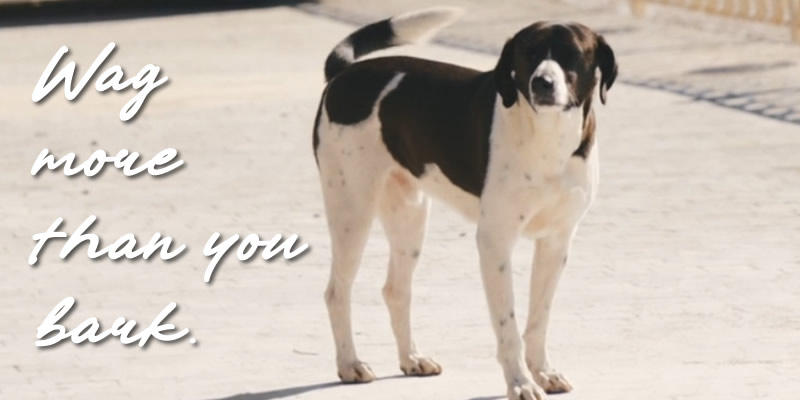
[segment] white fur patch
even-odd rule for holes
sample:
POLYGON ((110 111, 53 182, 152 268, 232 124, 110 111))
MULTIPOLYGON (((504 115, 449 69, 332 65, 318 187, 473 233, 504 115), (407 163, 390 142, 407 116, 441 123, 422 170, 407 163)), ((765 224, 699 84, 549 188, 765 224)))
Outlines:
MULTIPOLYGON (((506 204, 518 203, 521 208, 530 208, 533 213, 528 217, 533 217, 556 199, 574 188, 585 190, 588 182, 585 178, 587 170, 582 159, 571 156, 581 143, 583 122, 582 111, 577 108, 566 111, 547 113, 534 112, 528 103, 518 93, 519 99, 511 108, 505 108, 498 96, 490 144, 490 159, 485 189, 486 195, 502 197, 506 204)), ((505 207, 510 213, 514 207, 505 207)), ((561 206, 560 202, 555 202, 554 206, 561 206)), ((573 210, 577 213, 584 210, 573 210)))
MULTIPOLYGON (((550 59, 546 59, 539 64, 532 75, 528 84, 530 89, 532 86, 533 79, 541 77, 550 81, 553 85, 553 97, 555 104, 555 108, 562 109, 569 103, 569 97, 565 73, 559 64, 555 61, 550 59)), ((536 104, 535 97, 531 89, 531 104, 536 104)))
POLYGON ((348 41, 345 41, 340 43, 334 48, 333 52, 335 52, 339 58, 349 63, 354 63, 355 59, 354 51, 352 43, 348 41))
POLYGON ((477 221, 479 216, 479 198, 465 191, 452 183, 435 164, 427 164, 424 172, 419 179, 419 184, 420 188, 432 197, 446 204, 469 220, 472 221, 477 221))

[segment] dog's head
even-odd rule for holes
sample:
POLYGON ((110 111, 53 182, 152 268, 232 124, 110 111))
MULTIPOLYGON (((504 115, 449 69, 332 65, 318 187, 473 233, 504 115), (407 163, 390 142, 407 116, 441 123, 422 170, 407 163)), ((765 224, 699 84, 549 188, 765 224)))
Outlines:
POLYGON ((519 32, 505 44, 499 61, 494 73, 497 89, 502 98, 505 107, 511 107, 517 100, 519 92, 527 100, 536 112, 545 111, 565 111, 583 105, 592 95, 597 82, 596 70, 600 69, 600 99, 605 104, 607 92, 611 87, 617 75, 617 66, 613 51, 602 37, 587 27, 578 23, 560 24, 545 22, 537 22, 519 32))

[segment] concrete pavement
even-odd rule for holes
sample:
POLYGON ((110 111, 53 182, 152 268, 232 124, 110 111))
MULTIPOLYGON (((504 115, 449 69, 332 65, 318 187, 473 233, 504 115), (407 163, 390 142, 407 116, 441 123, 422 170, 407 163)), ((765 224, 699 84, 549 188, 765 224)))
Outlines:
MULTIPOLYGON (((0 163, 5 173, 0 176, 0 266, 0 398, 325 399, 494 399, 505 393, 480 282, 472 227, 446 208, 436 205, 415 286, 413 322, 419 346, 445 366, 444 375, 429 379, 399 378, 393 338, 380 294, 388 252, 377 223, 354 292, 355 343, 381 379, 369 385, 336 385, 333 348, 322 298, 330 252, 311 147, 311 123, 322 86, 322 61, 334 44, 354 27, 283 7, 267 9, 85 24, 22 27, 0 30, 0 163), (89 90, 76 103, 67 103, 59 93, 40 106, 30 102, 31 90, 54 51, 65 43, 84 69, 112 39, 119 47, 112 61, 132 73, 148 62, 160 65, 172 82, 154 94, 133 124, 120 123, 117 112, 133 93, 101 95, 89 90), (49 310, 65 296, 76 296, 79 305, 66 322, 70 327, 93 315, 107 324, 120 315, 147 322, 171 300, 180 305, 171 322, 190 329, 198 344, 152 342, 145 350, 114 342, 78 346, 68 343, 44 351, 34 347, 36 329, 49 310), (145 239, 157 230, 189 245, 187 255, 169 263, 90 261, 80 251, 67 262, 57 259, 58 246, 51 245, 35 269, 26 264, 34 233, 45 230, 56 217, 64 217, 69 232, 91 213, 100 218, 95 230, 108 242, 130 231, 145 239), (166 147, 178 148, 187 166, 170 177, 126 179, 113 170, 93 180, 46 173, 34 179, 28 173, 36 155, 45 146, 58 155, 73 151, 86 158, 97 147, 113 152, 123 147, 151 155, 166 147), (227 235, 298 233, 313 250, 298 262, 240 263, 231 256, 217 270, 213 285, 204 284, 202 245, 215 230, 227 235)), ((562 399, 794 399, 800 391, 800 274, 800 162, 796 156, 800 143, 797 126, 659 91, 622 84, 609 91, 609 105, 600 110, 601 191, 578 235, 554 308, 550 345, 553 362, 577 387, 562 399)), ((489 69, 496 62, 492 56, 438 46, 398 50, 489 69)), ((521 242, 514 256, 518 313, 524 319, 532 244, 521 242)), ((509 36, 518 25, 496 23, 509 36)))

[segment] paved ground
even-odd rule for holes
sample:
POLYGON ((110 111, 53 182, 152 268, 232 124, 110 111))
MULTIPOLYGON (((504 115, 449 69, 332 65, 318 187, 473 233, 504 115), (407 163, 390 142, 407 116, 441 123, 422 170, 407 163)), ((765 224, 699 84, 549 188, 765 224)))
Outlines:
MULTIPOLYGON (((0 398, 318 399, 494 399, 503 394, 502 375, 493 358, 494 345, 480 284, 471 226, 446 209, 437 206, 415 288, 414 324, 420 346, 444 364, 445 374, 433 379, 400 379, 388 319, 380 295, 387 249, 377 227, 355 290, 356 345, 382 379, 368 386, 335 385, 333 350, 321 294, 327 278, 328 241, 310 143, 311 122, 322 85, 321 63, 330 48, 353 27, 284 7, 227 13, 0 30, 0 177, 0 266, 0 398), (67 43, 83 69, 112 38, 120 46, 112 59, 131 74, 147 62, 162 66, 172 83, 154 94, 134 124, 121 124, 116 114, 132 93, 101 95, 88 91, 74 105, 55 94, 43 106, 30 103, 31 90, 55 49, 67 43), (172 300, 181 306, 172 322, 191 329, 198 345, 153 343, 144 350, 115 343, 35 349, 35 329, 49 310, 65 296, 75 296, 80 304, 66 324, 72 327, 91 315, 109 323, 120 314, 146 322, 172 300), (45 229, 56 217, 64 217, 69 231, 91 213, 100 217, 95 230, 109 242, 129 231, 144 239, 157 230, 189 245, 189 254, 171 263, 89 261, 79 252, 67 263, 57 259, 58 246, 51 246, 36 269, 26 265, 32 234, 45 229), (179 149, 187 167, 166 179, 126 179, 113 170, 94 180, 46 174, 34 179, 27 174, 36 155, 45 146, 57 154, 126 148, 150 155, 170 145, 179 149), (202 246, 213 231, 244 234, 300 233, 314 250, 295 263, 241 263, 230 257, 218 271, 213 285, 204 284, 202 246)), ((551 345, 554 362, 576 385, 576 391, 558 399, 794 399, 800 391, 800 276, 796 270, 800 259, 800 133, 797 126, 654 90, 622 84, 611 89, 609 106, 600 111, 601 193, 578 236, 555 306, 551 345)), ((495 63, 493 56, 432 46, 413 52, 488 69, 495 63)), ((531 245, 523 242, 515 253, 519 315, 524 309, 531 245)))

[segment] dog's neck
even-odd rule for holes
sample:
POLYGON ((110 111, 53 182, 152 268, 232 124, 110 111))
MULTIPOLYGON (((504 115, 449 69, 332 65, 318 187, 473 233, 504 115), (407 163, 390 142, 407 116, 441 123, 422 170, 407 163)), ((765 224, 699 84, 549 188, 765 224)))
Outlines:
POLYGON ((583 134, 583 111, 581 107, 574 107, 566 111, 550 110, 535 110, 520 93, 516 102, 510 108, 505 108, 499 96, 495 106, 495 121, 496 127, 501 129, 495 132, 503 137, 494 140, 510 141, 513 147, 530 158, 530 163, 544 176, 553 176, 562 174, 569 160, 580 145, 583 134))

